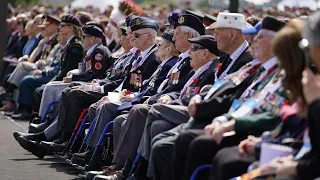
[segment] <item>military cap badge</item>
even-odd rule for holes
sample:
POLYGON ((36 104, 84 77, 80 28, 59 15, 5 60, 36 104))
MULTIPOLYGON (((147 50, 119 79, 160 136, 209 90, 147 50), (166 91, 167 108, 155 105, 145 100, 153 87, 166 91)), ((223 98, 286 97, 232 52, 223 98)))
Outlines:
POLYGON ((100 54, 96 54, 95 57, 95 59, 99 61, 104 57, 99 53, 100 54))
POLYGON ((141 22, 138 18, 135 23, 136 25, 140 25, 141 23, 141 22))
POLYGON ((179 24, 183 24, 185 21, 185 19, 182 15, 180 18, 179 16, 178 22, 179 24))

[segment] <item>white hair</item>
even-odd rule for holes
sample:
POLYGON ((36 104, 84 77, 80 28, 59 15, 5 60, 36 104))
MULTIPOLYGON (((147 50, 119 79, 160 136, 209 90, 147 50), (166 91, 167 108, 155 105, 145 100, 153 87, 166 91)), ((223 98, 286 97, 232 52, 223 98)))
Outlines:
POLYGON ((156 41, 157 33, 154 29, 150 28, 146 28, 144 29, 143 29, 145 33, 147 33, 151 34, 152 38, 152 39, 154 42, 155 44, 156 41))
POLYGON ((200 34, 195 30, 187 26, 180 26, 182 31, 186 33, 187 33, 191 32, 192 34, 192 38, 195 38, 200 36, 200 34))

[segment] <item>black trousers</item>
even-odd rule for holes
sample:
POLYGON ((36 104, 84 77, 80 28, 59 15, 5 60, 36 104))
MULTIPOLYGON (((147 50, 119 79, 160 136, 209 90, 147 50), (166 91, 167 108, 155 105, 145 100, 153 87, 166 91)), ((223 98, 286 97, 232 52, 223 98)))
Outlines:
POLYGON ((10 63, 10 62, 3 60, 1 61, 0 62, 0 80, 1 80, 5 77, 5 73, 7 68, 10 63))
POLYGON ((245 173, 246 173, 249 166, 254 162, 258 160, 257 156, 255 154, 247 155, 241 155, 238 150, 238 146, 233 146, 235 147, 230 147, 222 149, 218 152, 214 158, 212 163, 213 167, 211 170, 210 175, 210 179, 213 180, 227 180, 234 177, 240 176, 245 173))
POLYGON ((33 112, 38 113, 40 108, 42 96, 45 86, 46 85, 43 85, 35 89, 34 93, 33 106, 32 104, 33 112))
POLYGON ((17 67, 18 63, 13 62, 1 61, 0 64, 0 69, 1 85, 5 87, 6 87, 7 83, 7 81, 9 78, 11 74, 15 69, 17 67), (2 71, 3 69, 3 73, 2 71), (2 63, 3 62, 5 63, 2 63))
POLYGON ((59 109, 58 126, 58 132, 62 132, 71 133, 73 130, 81 113, 84 109, 89 107, 92 104, 96 102, 102 98, 103 96, 102 94, 95 92, 87 92, 80 89, 77 89, 65 88, 62 92, 61 98, 58 109, 59 109))
MULTIPOLYGON (((202 165, 207 164, 211 164, 213 159, 218 151, 226 147, 238 145, 241 141, 247 137, 246 133, 237 134, 233 136, 226 137, 222 140, 221 144, 217 144, 212 136, 205 135, 203 130, 187 130, 179 135, 174 145, 174 152, 172 162, 169 162, 168 165, 172 165, 173 168, 168 167, 164 173, 170 173, 174 174, 173 179, 177 180, 184 179, 189 179, 196 168, 202 165), (170 172, 170 168, 174 170, 174 172, 170 172)), ((209 175, 209 170, 207 171, 201 171, 197 177, 197 179, 208 179, 209 175)), ((167 177, 166 175, 163 177, 167 177)))

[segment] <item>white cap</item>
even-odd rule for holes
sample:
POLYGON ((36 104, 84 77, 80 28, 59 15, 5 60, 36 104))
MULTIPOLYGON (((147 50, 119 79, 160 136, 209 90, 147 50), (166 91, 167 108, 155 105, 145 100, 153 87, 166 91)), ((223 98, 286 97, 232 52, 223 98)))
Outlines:
POLYGON ((241 30, 246 27, 246 25, 245 16, 241 14, 237 13, 224 13, 220 12, 218 15, 217 20, 216 22, 210 25, 207 29, 211 29, 226 28, 232 28, 241 30))

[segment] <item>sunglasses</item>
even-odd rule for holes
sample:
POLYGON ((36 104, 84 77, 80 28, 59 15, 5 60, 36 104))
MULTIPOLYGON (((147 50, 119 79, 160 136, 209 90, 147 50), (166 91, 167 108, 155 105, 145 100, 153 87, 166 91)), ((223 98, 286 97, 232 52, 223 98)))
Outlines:
POLYGON ((192 45, 191 50, 191 51, 195 51, 199 49, 207 49, 201 46, 196 46, 192 45))
POLYGON ((150 34, 148 33, 143 33, 139 34, 137 33, 133 33, 133 35, 135 38, 139 38, 140 36, 146 34, 150 34))

